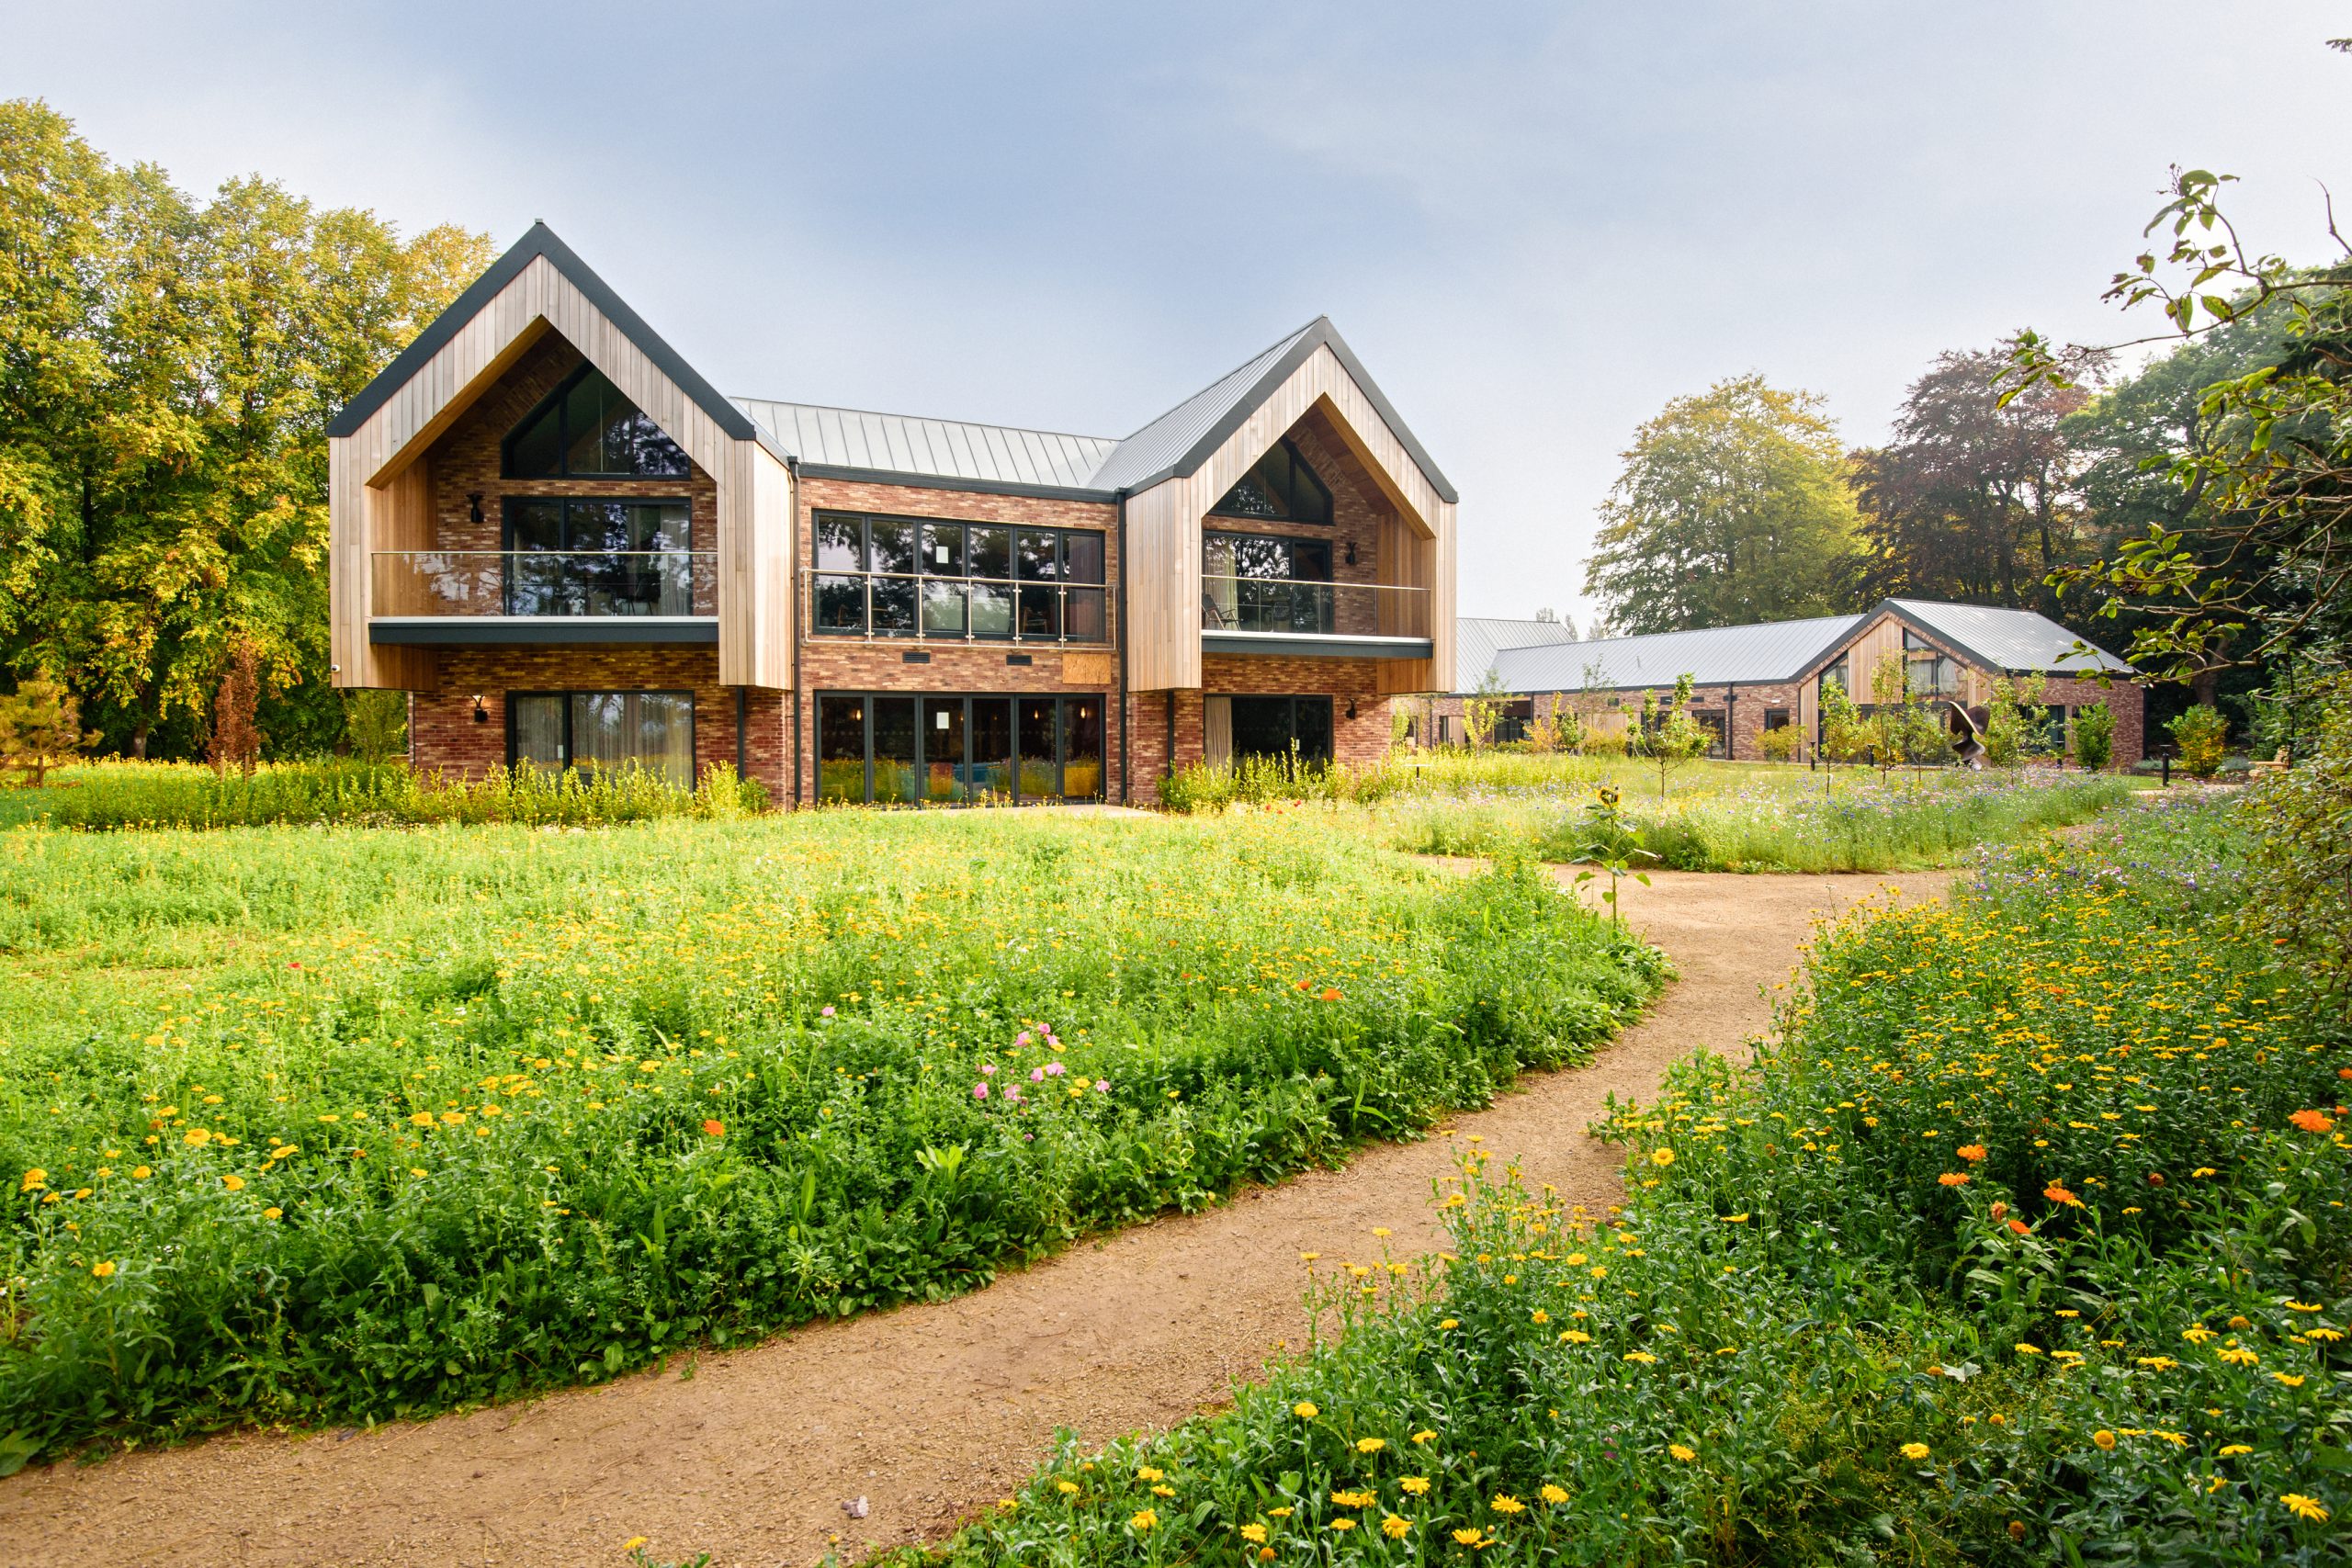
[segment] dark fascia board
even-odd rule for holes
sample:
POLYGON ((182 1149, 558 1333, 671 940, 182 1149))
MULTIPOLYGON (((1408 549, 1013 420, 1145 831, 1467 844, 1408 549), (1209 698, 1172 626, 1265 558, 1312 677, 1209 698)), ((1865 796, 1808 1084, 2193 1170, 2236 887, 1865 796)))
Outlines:
POLYGON ((1430 639, 1391 637, 1359 637, 1203 631, 1202 650, 1225 655, 1409 660, 1427 660, 1434 654, 1430 639))
POLYGON ((1457 492, 1339 333, 1328 316, 1318 316, 1290 348, 1234 406, 1175 462, 1128 487, 1129 493, 1138 493, 1170 478, 1193 473, 1262 406, 1272 393, 1320 347, 1329 346, 1406 450, 1434 491, 1447 502, 1459 502, 1457 492))
POLYGON ((1115 504, 1121 493, 1115 491, 1065 487, 911 473, 802 462, 796 470, 802 478, 878 484, 938 491, 1082 502, 1107 505, 1115 504))
POLYGON ((443 616, 439 617, 376 617, 369 621, 369 642, 381 645, 448 646, 716 644, 719 637, 716 617, 522 617, 443 616))
POLYGON ((758 441, 780 460, 787 457, 742 411, 718 391, 543 222, 537 222, 437 317, 329 423, 326 433, 333 438, 352 435, 535 259, 544 256, 732 439, 758 441))

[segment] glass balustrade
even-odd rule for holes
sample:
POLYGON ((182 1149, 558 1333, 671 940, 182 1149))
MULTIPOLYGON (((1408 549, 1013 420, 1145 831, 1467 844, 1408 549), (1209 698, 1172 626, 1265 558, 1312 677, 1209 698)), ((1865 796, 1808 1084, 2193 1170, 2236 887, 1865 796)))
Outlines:
POLYGON ((381 617, 492 616, 548 617, 698 617, 717 615, 717 552, 675 550, 583 551, 525 550, 379 551, 373 557, 371 615, 381 617))

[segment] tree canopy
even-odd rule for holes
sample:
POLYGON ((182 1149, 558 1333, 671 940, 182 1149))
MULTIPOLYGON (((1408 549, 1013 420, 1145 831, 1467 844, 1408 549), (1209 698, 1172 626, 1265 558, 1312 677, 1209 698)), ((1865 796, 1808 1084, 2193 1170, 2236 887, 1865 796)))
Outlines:
POLYGON ((368 211, 322 209, 258 176, 229 181, 207 202, 185 195, 154 165, 114 165, 43 102, 0 101, 0 660, 19 676, 47 671, 66 682, 110 743, 141 753, 158 725, 199 719, 232 648, 249 642, 279 706, 308 701, 340 723, 326 690, 326 422, 492 259, 488 237, 444 225, 408 240, 368 211))
POLYGON ((1675 400, 1640 429, 1602 512, 1585 590, 1600 600, 1610 631, 1617 635, 1652 633, 1834 614, 1854 607, 1859 519, 1836 427, 1815 394, 1780 389, 1753 374, 1717 383, 1703 393, 1675 400))

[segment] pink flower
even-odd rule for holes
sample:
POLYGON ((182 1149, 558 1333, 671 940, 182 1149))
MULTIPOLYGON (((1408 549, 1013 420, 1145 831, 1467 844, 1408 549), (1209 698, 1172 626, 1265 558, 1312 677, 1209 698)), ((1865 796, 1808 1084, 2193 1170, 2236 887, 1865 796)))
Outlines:
POLYGON ((1024 1047, 1032 1043, 1033 1036, 1029 1032, 1024 1031, 1017 1036, 1015 1043, 1017 1047, 1024 1047))
POLYGON ((1022 1097, 1017 1085, 1008 1085, 1003 1093, 1003 1098, 1008 1101, 1018 1102, 1022 1097))
POLYGON ((1042 1082, 1046 1075, 1043 1068, 1034 1068, 1029 1076, 1031 1082, 1042 1082))
POLYGON ((980 1070, 983 1074, 992 1076, 997 1070, 993 1064, 983 1063, 980 1070))
POLYGON ((973 1095, 976 1100, 984 1100, 989 1097, 989 1088, 986 1082, 977 1083, 973 1086, 973 1095))
POLYGON ((1094 1087, 1098 1092, 1107 1093, 1110 1089, 1107 1079, 1098 1079, 1094 1087))
POLYGON ((820 1010, 820 1017, 830 1018, 835 1016, 836 1009, 831 1005, 828 1004, 820 1010))
POLYGON ((1046 1065, 1044 1070, 1046 1075, 1057 1077, 1063 1076, 1067 1070, 1065 1065, 1058 1060, 1046 1065))

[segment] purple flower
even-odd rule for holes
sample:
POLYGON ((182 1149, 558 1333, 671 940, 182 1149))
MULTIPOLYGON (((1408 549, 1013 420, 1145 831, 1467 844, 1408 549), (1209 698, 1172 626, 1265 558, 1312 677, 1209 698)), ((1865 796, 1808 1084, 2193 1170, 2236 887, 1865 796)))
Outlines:
POLYGON ((989 1097, 989 1086, 984 1082, 973 1085, 973 1095, 976 1100, 984 1100, 989 1097))
POLYGON ((1098 1079, 1095 1084, 1095 1089, 1098 1092, 1108 1093, 1110 1087, 1107 1079, 1098 1079))

